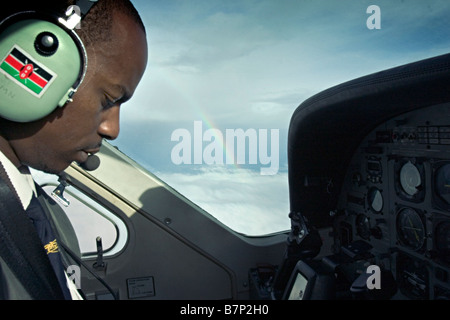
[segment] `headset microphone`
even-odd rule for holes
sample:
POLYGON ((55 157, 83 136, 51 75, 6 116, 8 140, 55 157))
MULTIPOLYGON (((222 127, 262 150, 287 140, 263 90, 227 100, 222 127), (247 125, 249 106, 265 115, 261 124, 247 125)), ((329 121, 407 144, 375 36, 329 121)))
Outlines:
POLYGON ((92 171, 97 169, 100 165, 100 158, 97 156, 92 154, 90 155, 89 155, 86 161, 82 163, 79 164, 79 166, 88 171, 92 171))

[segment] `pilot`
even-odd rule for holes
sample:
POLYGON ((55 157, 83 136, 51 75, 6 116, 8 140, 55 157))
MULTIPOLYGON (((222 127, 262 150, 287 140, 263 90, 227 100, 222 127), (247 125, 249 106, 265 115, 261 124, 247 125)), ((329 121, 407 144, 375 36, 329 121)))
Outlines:
MULTIPOLYGON (((30 121, 18 121, 0 114, 0 180, 4 182, 0 189, 7 187, 13 196, 8 198, 6 191, 1 193, 0 206, 0 237, 0 279, 0 299, 24 300, 29 299, 50 299, 67 300, 84 298, 67 274, 67 254, 59 241, 64 240, 67 247, 76 250, 77 242, 69 231, 73 230, 67 221, 51 212, 56 204, 33 182, 29 167, 52 174, 62 173, 72 162, 83 163, 91 155, 99 151, 103 139, 113 140, 119 135, 119 113, 121 105, 131 98, 143 75, 147 62, 147 44, 145 28, 137 11, 129 0, 100 0, 94 4, 75 30, 84 45, 88 63, 83 80, 70 101, 41 118, 30 121), (20 222, 20 230, 15 230, 19 225, 16 220, 24 210, 30 218, 20 222), (21 212, 15 212, 13 199, 22 205, 21 212)), ((45 9, 55 11, 63 17, 73 1, 34 1, 31 7, 14 8, 16 12, 32 9, 37 11, 45 9)), ((0 94, 8 94, 7 90, 0 86, 0 94)), ((19 96, 29 94, 25 88, 19 96)), ((18 107, 11 103, 10 108, 18 107)), ((1 64, 6 58, 2 56, 1 64)), ((6 18, 3 12, 1 19, 6 18)), ((6 77, 3 72, 0 77, 6 77)))

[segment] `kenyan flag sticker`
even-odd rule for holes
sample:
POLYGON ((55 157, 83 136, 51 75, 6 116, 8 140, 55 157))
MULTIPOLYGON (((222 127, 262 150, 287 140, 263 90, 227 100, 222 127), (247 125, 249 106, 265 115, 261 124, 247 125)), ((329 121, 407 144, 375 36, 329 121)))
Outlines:
POLYGON ((16 45, 15 45, 7 56, 1 61, 0 68, 0 72, 5 74, 17 84, 32 94, 39 98, 43 95, 45 91, 56 77, 56 74, 41 64, 37 63, 30 58, 26 52, 16 45))

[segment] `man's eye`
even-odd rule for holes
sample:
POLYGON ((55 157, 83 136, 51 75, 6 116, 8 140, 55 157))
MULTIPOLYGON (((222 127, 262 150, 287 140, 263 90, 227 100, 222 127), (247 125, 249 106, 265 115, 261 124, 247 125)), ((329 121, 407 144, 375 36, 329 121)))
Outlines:
POLYGON ((109 108, 113 106, 117 103, 119 99, 114 99, 107 94, 105 94, 102 103, 102 107, 105 108, 109 108))
POLYGON ((113 106, 114 105, 114 101, 113 101, 110 99, 104 99, 102 103, 102 107, 104 108, 108 108, 113 106))

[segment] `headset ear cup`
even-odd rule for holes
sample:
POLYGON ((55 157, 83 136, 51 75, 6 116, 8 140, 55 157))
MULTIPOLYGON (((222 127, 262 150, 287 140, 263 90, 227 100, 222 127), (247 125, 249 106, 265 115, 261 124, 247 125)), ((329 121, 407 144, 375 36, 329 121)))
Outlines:
POLYGON ((44 19, 28 18, 13 23, 4 28, 0 35, 0 117, 17 122, 28 122, 40 119, 51 113, 56 107, 61 106, 68 102, 82 80, 86 65, 86 55, 82 43, 72 30, 67 30, 56 23, 44 19))

